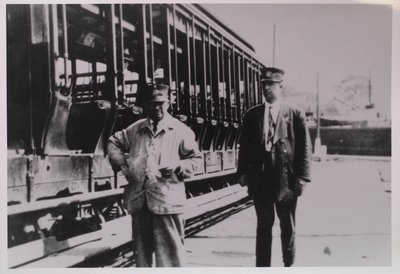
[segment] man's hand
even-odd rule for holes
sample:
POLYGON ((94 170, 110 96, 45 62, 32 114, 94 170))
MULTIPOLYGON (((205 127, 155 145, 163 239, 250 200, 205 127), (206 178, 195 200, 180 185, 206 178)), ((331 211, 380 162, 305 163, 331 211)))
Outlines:
POLYGON ((241 186, 247 186, 248 184, 248 180, 247 175, 243 174, 241 174, 240 176, 239 174, 238 181, 241 186))
POLYGON ((121 172, 124 176, 127 176, 129 173, 129 167, 125 164, 124 164, 120 166, 121 172))
POLYGON ((307 182, 299 178, 297 178, 296 181, 294 193, 297 196, 301 196, 304 190, 306 183, 307 182))
POLYGON ((180 168, 179 166, 166 166, 168 167, 163 167, 159 169, 160 172, 163 178, 170 178, 174 172, 177 176, 180 168))

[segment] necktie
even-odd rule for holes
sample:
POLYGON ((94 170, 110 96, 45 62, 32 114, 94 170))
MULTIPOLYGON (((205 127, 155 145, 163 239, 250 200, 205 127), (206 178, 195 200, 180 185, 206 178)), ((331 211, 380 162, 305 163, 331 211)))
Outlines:
POLYGON ((268 121, 269 127, 267 139, 267 149, 268 147, 269 151, 272 146, 272 141, 274 134, 274 129, 275 127, 273 118, 272 113, 272 106, 269 106, 268 121))
POLYGON ((156 133, 157 129, 157 125, 158 123, 157 122, 153 122, 153 132, 156 133))

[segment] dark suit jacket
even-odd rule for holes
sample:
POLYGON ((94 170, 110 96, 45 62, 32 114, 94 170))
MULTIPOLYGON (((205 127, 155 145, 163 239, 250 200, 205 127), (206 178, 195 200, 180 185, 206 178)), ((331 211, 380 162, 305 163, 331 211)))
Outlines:
POLYGON ((288 195, 292 195, 298 178, 310 183, 311 143, 303 112, 292 106, 282 103, 277 119, 271 154, 273 171, 264 171, 265 157, 264 120, 264 114, 265 104, 258 105, 248 110, 244 118, 243 123, 240 140, 240 144, 238 168, 238 174, 246 174, 248 178, 249 195, 262 192, 266 184, 274 185, 273 189, 276 198, 280 201, 286 199, 288 195))

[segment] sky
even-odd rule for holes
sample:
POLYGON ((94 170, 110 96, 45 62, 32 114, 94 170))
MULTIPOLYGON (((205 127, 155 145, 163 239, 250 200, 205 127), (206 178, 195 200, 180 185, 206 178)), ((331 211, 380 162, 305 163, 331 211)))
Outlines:
POLYGON ((273 46, 273 27, 275 23, 275 66, 286 70, 285 83, 297 90, 316 94, 317 71, 319 76, 319 84, 321 102, 331 99, 337 92, 334 87, 350 75, 367 77, 371 74, 373 92, 372 100, 377 107, 386 109, 390 114, 391 81, 392 11, 390 6, 367 4, 201 4, 209 11, 253 46, 261 62, 267 66, 272 66, 273 46))

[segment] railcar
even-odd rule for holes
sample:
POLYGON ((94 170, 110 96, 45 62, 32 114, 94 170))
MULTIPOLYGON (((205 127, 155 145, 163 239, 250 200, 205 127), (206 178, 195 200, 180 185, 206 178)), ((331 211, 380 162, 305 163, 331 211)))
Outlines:
POLYGON ((101 230, 104 225, 127 215, 121 203, 123 190, 127 182, 120 172, 114 172, 108 162, 106 144, 110 135, 143 117, 142 101, 144 86, 150 83, 164 83, 170 86, 170 113, 192 128, 203 155, 203 164, 186 184, 188 203, 187 217, 192 217, 215 206, 223 203, 223 197, 235 197, 241 190, 235 181, 241 120, 247 108, 262 102, 259 77, 263 64, 257 60, 255 51, 249 44, 198 4, 47 4, 19 5, 10 4, 6 6, 7 22, 7 104, 8 176, 7 180, 9 266, 14 267, 78 243, 75 239, 101 230), (36 256, 32 250, 39 246, 41 250, 36 256))

